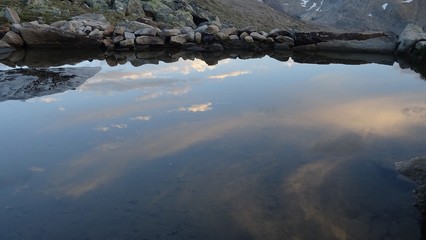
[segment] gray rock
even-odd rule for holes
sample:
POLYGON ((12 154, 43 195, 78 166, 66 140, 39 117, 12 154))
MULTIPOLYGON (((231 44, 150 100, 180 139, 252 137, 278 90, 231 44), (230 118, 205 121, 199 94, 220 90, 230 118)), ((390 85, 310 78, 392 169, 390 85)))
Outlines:
POLYGON ((260 41, 266 41, 266 37, 261 34, 257 32, 253 32, 249 35, 255 40, 260 41))
POLYGON ((117 26, 119 27, 116 27, 114 31, 114 35, 124 35, 124 34, 126 30, 126 28, 122 26, 117 26))
POLYGON ((103 36, 103 31, 100 31, 99 29, 95 29, 87 35, 90 37, 92 37, 98 39, 103 39, 104 35, 103 36))
POLYGON ((134 33, 129 32, 125 32, 124 34, 124 38, 126 39, 130 39, 134 40, 136 37, 134 33))
POLYGON ((66 31, 73 32, 77 32, 79 27, 84 27, 84 24, 80 22, 74 21, 69 21, 65 23, 60 27, 61 30, 66 31))
POLYGON ((4 16, 7 20, 9 23, 14 24, 20 24, 20 18, 15 10, 11 8, 7 7, 4 10, 4 16))
POLYGON ((252 36, 245 36, 244 39, 245 42, 250 43, 254 43, 254 40, 252 36))
POLYGON ((127 26, 127 31, 134 32, 138 31, 139 29, 152 28, 153 28, 153 27, 147 24, 136 21, 131 21, 127 26))
POLYGON ((194 38, 194 42, 197 44, 201 44, 202 40, 202 34, 199 32, 195 32, 194 38))
POLYGON ((6 33, 5 36, 3 36, 2 40, 12 46, 18 48, 23 47, 24 43, 24 42, 20 35, 12 31, 10 31, 6 33))
POLYGON ((115 30, 115 27, 113 26, 109 26, 105 28, 104 31, 104 36, 112 36, 115 30))
POLYGON ((27 3, 28 6, 31 6, 42 5, 46 4, 46 1, 44 0, 28 0, 27 3))
POLYGON ((136 38, 136 43, 142 45, 164 45, 164 39, 159 37, 145 36, 140 36, 136 38))
POLYGON ((181 31, 178 29, 166 29, 162 31, 157 34, 159 36, 163 37, 167 37, 176 36, 181 34, 181 31))
POLYGON ((236 41, 241 39, 236 35, 230 35, 229 38, 231 41, 236 41))
POLYGON ((403 31, 398 39, 399 45, 396 52, 400 54, 408 53, 415 45, 419 40, 426 39, 426 34, 421 27, 418 26, 414 24, 408 24, 403 31))
POLYGON ((226 34, 229 35, 237 35, 238 33, 238 29, 233 27, 231 28, 229 28, 221 29, 221 32, 226 34))
POLYGON ((20 29, 22 28, 21 24, 12 24, 11 26, 11 30, 16 33, 19 34, 20 34, 20 29))
POLYGON ((38 26, 30 24, 24 24, 20 30, 21 35, 27 47, 42 48, 89 48, 100 47, 100 42, 96 39, 74 33, 61 30, 56 28, 50 27, 46 27, 38 26))
POLYGON ((91 26, 85 26, 85 28, 83 30, 84 33, 89 34, 91 33, 93 29, 92 28, 91 26))
POLYGON ((95 10, 109 9, 108 8, 109 6, 107 4, 104 0, 85 0, 85 2, 87 5, 95 10))
POLYGON ((275 38, 277 37, 280 36, 285 36, 290 37, 291 35, 291 33, 285 30, 276 28, 276 29, 271 30, 269 34, 266 36, 275 38))
POLYGON ((140 17, 144 17, 145 15, 145 13, 143 9, 143 5, 141 1, 139 0, 129 0, 125 9, 125 14, 128 15, 132 15, 140 17))
POLYGON ((148 36, 156 36, 161 30, 157 28, 152 27, 150 28, 146 28, 140 29, 135 32, 135 35, 148 36))
POLYGON ((290 37, 286 36, 284 36, 280 35, 276 37, 275 38, 274 40, 279 43, 288 43, 294 45, 294 39, 290 37))
POLYGON ((115 37, 114 37, 112 41, 114 41, 112 42, 116 44, 124 40, 124 36, 120 35, 119 35, 115 37))
POLYGON ((229 39, 229 35, 225 33, 221 32, 217 32, 219 33, 214 34, 214 39, 221 42, 225 41, 229 39))
POLYGON ((192 27, 182 27, 184 28, 180 28, 182 29, 180 30, 182 34, 187 34, 195 31, 194 30, 192 27))
POLYGON ((170 40, 170 44, 175 45, 182 45, 187 42, 186 37, 186 35, 179 35, 177 36, 172 36, 170 40))
POLYGON ((190 33, 186 34, 186 38, 187 42, 189 42, 194 43, 195 41, 195 32, 188 32, 190 33))
POLYGON ((246 36, 248 36, 250 35, 246 32, 242 32, 240 35, 240 39, 243 40, 244 40, 246 36))
POLYGON ((73 17, 72 18, 73 21, 81 22, 82 24, 86 26, 90 26, 95 29, 95 28, 98 29, 102 31, 104 30, 111 25, 107 20, 102 14, 87 13, 73 17))
POLYGON ((216 33, 220 32, 220 28, 218 26, 214 25, 209 25, 203 32, 203 33, 208 35, 212 35, 216 33))
POLYGON ((195 29, 195 32, 203 33, 208 27, 208 25, 201 25, 203 26, 199 26, 199 27, 195 29))
POLYGON ((65 20, 60 20, 62 21, 57 21, 49 25, 52 27, 59 28, 60 28, 66 23, 68 22, 65 20))
POLYGON ((135 44, 135 40, 133 39, 127 39, 122 41, 120 41, 119 44, 121 47, 133 47, 135 44))

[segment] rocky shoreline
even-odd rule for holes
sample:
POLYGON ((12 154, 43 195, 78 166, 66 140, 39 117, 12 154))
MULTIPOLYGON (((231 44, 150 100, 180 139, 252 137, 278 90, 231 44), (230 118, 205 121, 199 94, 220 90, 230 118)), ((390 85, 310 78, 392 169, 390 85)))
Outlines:
POLYGON ((149 18, 140 18, 136 21, 122 22, 113 27, 102 14, 85 14, 73 17, 68 21, 58 21, 49 25, 39 21, 21 23, 18 14, 12 9, 6 7, 4 16, 10 22, 0 26, 0 52, 12 51, 22 48, 55 48, 84 49, 103 48, 110 51, 145 51, 170 48, 198 52, 215 52, 239 50, 262 51, 269 50, 286 51, 321 52, 342 52, 375 53, 394 55, 407 55, 419 60, 424 60, 426 56, 426 35, 420 27, 409 23, 399 37, 395 33, 373 32, 354 32, 348 33, 326 32, 297 32, 281 29, 277 29, 267 32, 250 27, 240 29, 223 26, 217 18, 213 21, 200 22, 197 27, 176 27, 171 29, 168 25, 153 21, 149 18))

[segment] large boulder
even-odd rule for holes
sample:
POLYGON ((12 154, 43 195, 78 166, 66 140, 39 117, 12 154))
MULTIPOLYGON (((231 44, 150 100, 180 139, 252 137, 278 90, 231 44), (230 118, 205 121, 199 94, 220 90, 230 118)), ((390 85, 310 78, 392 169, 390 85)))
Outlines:
POLYGON ((128 15, 133 15, 141 17, 145 16, 145 13, 143 9, 143 5, 140 0, 129 0, 127 4, 125 14, 128 15))
POLYGON ((20 22, 20 18, 15 10, 11 8, 7 7, 4 10, 4 16, 7 20, 9 23, 14 24, 19 24, 20 22))
POLYGON ((89 26, 93 28, 94 29, 104 30, 111 26, 111 25, 107 20, 102 14, 86 13, 84 14, 73 17, 72 16, 72 20, 80 23, 84 25, 85 26, 89 26))
POLYGON ((398 54, 403 54, 408 53, 411 49, 415 47, 416 43, 420 41, 421 40, 425 40, 426 38, 426 34, 421 27, 418 26, 414 24, 408 24, 403 31, 400 36, 398 41, 399 45, 397 51, 398 54))
POLYGON ((197 25, 194 23, 193 16, 194 11, 192 8, 187 2, 183 0, 165 1, 154 0, 152 1, 143 2, 144 6, 144 12, 148 17, 152 17, 155 21, 167 23, 174 26, 181 26, 179 27, 187 26, 194 27, 197 25))
POLYGON ((92 48, 101 46, 101 42, 94 38, 91 38, 86 36, 71 32, 64 31, 50 26, 46 27, 28 23, 27 24, 23 24, 21 30, 20 28, 21 35, 27 47, 34 48, 92 48))
POLYGON ((384 37, 381 37, 364 40, 333 40, 325 42, 321 42, 316 44, 316 50, 319 51, 342 52, 353 52, 374 53, 393 54, 397 46, 397 42, 396 36, 388 36, 384 37))
POLYGON ((21 47, 24 45, 24 42, 20 35, 12 31, 10 31, 5 34, 5 36, 1 39, 5 42, 14 47, 20 48, 21 47))

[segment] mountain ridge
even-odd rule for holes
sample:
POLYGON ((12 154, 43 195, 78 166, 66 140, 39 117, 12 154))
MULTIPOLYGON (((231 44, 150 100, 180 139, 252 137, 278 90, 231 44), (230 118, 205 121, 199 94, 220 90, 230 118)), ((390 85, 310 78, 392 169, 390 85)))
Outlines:
POLYGON ((262 2, 277 10, 303 21, 326 26, 338 28, 338 29, 364 31, 369 30, 391 31, 400 34, 404 28, 409 23, 414 23, 424 28, 426 27, 426 1, 418 0, 360 0, 356 1, 338 0, 263 0, 262 2))

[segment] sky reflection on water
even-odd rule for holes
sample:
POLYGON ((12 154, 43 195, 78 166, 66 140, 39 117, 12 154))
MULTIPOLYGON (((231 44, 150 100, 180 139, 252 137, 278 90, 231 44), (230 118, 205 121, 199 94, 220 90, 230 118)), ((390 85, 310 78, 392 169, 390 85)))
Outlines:
POLYGON ((134 67, 129 64, 112 67, 101 61, 83 62, 74 67, 102 67, 101 71, 74 91, 34 98, 26 101, 8 101, 0 103, 0 112, 2 157, 0 161, 0 239, 386 239, 419 239, 418 213, 411 204, 414 200, 410 194, 413 184, 398 176, 393 169, 394 162, 425 154, 426 106, 426 83, 414 73, 392 66, 372 64, 359 66, 298 64, 293 61, 282 62, 266 57, 261 59, 241 60, 226 59, 211 67, 200 60, 134 67))

